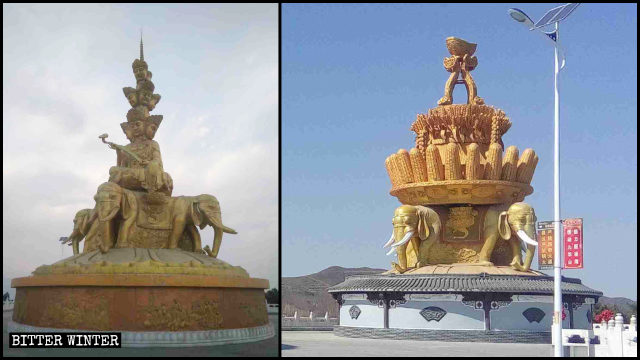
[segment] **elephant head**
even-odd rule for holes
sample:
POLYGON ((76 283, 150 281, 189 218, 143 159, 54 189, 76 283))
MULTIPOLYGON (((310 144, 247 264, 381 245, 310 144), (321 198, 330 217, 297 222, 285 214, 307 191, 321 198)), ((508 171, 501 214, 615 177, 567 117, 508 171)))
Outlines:
POLYGON ((95 196, 97 217, 100 223, 102 234, 103 243, 100 247, 101 252, 106 252, 114 242, 112 231, 114 226, 113 221, 116 215, 120 214, 124 221, 123 225, 118 234, 118 242, 126 245, 128 231, 135 217, 137 206, 135 196, 131 191, 125 190, 118 185, 112 182, 106 182, 99 186, 95 196))
POLYGON ((507 211, 501 212, 498 218, 498 230, 500 237, 506 240, 510 240, 513 234, 522 241, 519 245, 517 241, 512 241, 511 244, 513 255, 513 259, 511 265, 514 269, 521 271, 529 271, 535 250, 538 244, 535 240, 536 236, 535 224, 537 219, 533 208, 529 205, 522 202, 511 204, 507 211), (521 252, 521 246, 526 252, 525 260, 522 263, 521 252))
POLYGON ((219 202, 213 195, 203 194, 195 197, 191 207, 191 219, 194 225, 199 226, 201 230, 208 225, 214 228, 214 238, 211 251, 206 251, 208 247, 204 249, 211 257, 217 257, 221 243, 223 233, 237 234, 236 231, 223 225, 221 218, 221 212, 219 202))
POLYGON ((422 245, 421 243, 430 237, 430 225, 436 235, 440 233, 440 221, 438 216, 433 209, 421 206, 402 205, 395 210, 394 217, 392 221, 394 229, 391 237, 384 247, 392 246, 391 250, 386 255, 390 255, 397 251, 399 264, 392 263, 393 267, 401 273, 410 267, 419 266, 425 263, 425 259, 423 255, 425 252, 421 250, 422 245), (415 253, 415 259, 407 260, 406 246, 409 241, 412 242, 415 253))
POLYGON ((74 255, 79 255, 79 242, 83 240, 88 233, 96 217, 96 214, 93 209, 82 209, 76 213, 73 221, 75 225, 71 234, 64 243, 69 243, 73 250, 74 255))

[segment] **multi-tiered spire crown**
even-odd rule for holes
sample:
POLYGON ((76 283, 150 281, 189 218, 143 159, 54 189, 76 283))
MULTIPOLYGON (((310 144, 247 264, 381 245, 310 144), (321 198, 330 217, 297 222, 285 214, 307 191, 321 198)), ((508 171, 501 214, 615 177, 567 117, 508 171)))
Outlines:
POLYGON ((140 55, 139 59, 135 59, 132 64, 133 73, 136 79, 136 87, 124 87, 123 92, 132 107, 127 114, 127 122, 120 124, 126 135, 130 123, 136 121, 142 121, 156 127, 148 133, 153 137, 162 120, 162 115, 149 115, 149 112, 153 110, 162 97, 158 94, 154 94, 155 86, 151 80, 152 74, 148 69, 148 65, 144 58, 144 52, 142 34, 141 30, 140 47, 140 55))

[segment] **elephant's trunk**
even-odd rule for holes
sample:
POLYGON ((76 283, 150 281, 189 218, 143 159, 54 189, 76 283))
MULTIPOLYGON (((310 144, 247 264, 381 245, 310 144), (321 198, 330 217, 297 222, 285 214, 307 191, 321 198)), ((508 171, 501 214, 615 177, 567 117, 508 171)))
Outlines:
POLYGON ((523 266, 524 271, 528 271, 530 268, 533 258, 533 256, 535 252, 535 246, 531 245, 527 245, 527 248, 523 266))
POLYGON ((74 229, 71 234, 67 237, 65 241, 63 241, 63 244, 67 243, 71 243, 68 245, 71 245, 73 250, 74 255, 77 255, 79 252, 78 244, 80 240, 80 236, 81 236, 78 226, 74 226, 74 229))
POLYGON ((72 241, 72 246, 74 256, 79 254, 79 243, 80 239, 76 238, 75 237, 72 241))
POLYGON ((110 249, 111 249, 114 242, 113 235, 113 231, 111 222, 107 221, 103 222, 100 220, 99 225, 102 229, 102 242, 99 246, 100 253, 106 253, 110 249))
POLYGON ((389 245, 393 246, 397 246, 395 245, 403 240, 404 240, 406 234, 410 232, 414 232, 412 227, 400 225, 401 226, 395 226, 393 232, 393 237, 394 241, 389 245))
POLYGON ((104 222, 112 220, 116 215, 120 209, 118 206, 115 206, 110 203, 105 203, 107 204, 99 204, 98 209, 98 215, 99 221, 104 222))
POLYGON ((216 259, 221 245, 221 242, 223 234, 223 229, 217 226, 213 226, 214 229, 214 233, 213 248, 210 255, 216 259))
POLYGON ((223 233, 237 234, 237 232, 233 229, 225 226, 221 224, 213 224, 212 222, 211 226, 213 227, 214 231, 213 248, 210 256, 216 258, 218 254, 221 244, 223 233))
POLYGON ((441 222, 437 214, 434 214, 434 221, 431 222, 431 225, 433 229, 432 235, 434 239, 438 239, 441 229, 441 222))

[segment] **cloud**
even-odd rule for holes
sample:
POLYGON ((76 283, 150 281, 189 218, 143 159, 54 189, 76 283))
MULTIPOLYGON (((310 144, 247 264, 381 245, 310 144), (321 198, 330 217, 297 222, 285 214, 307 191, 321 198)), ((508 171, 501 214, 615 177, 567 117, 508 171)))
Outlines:
MULTIPOLYGON (((153 113, 164 115, 155 139, 160 144, 164 168, 174 179, 174 195, 212 194, 220 200, 224 224, 238 230, 238 235, 225 234, 219 256, 224 261, 244 267, 252 276, 269 279, 272 287, 278 285, 278 137, 277 5, 255 5, 261 9, 249 12, 246 5, 235 7, 227 4, 198 6, 88 5, 77 6, 13 5, 3 7, 3 271, 5 277, 26 276, 39 265, 52 263, 61 259, 61 249, 57 239, 71 233, 75 211, 94 206, 93 196, 99 183, 107 181, 109 167, 115 165, 115 152, 99 141, 97 135, 107 132, 111 141, 122 144, 127 142, 119 126, 129 108, 121 88, 135 84, 130 65, 137 52, 138 21, 154 24, 145 28, 145 43, 150 43, 153 51, 144 50, 157 90, 163 97, 153 113), (215 23, 200 13, 208 13, 217 18, 232 17, 234 21, 215 23), (183 14, 179 22, 167 15, 176 8, 183 14), (226 43, 216 40, 224 37, 236 40, 226 43)), ((212 242, 213 230, 200 231, 204 245, 212 242)), ((65 256, 71 255, 70 249, 65 247, 65 256)))

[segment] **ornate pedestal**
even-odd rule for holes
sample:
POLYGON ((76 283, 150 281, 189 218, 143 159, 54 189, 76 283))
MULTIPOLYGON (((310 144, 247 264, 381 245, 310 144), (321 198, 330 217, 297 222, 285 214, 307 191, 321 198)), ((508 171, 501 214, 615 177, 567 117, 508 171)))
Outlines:
POLYGON ((123 346, 189 346, 227 344, 262 340, 275 335, 268 321, 264 292, 269 285, 267 280, 250 278, 242 268, 232 266, 214 258, 180 250, 115 248, 105 254, 95 251, 74 256, 53 265, 38 268, 33 276, 14 279, 11 284, 16 290, 15 310, 9 331, 123 331, 123 346))
MULTIPOLYGON (((352 276, 328 290, 340 304, 340 325, 333 330, 335 335, 348 337, 356 337, 446 341, 550 343, 553 306, 553 278, 533 271, 524 274, 508 267, 449 265, 423 267, 403 275, 389 274, 352 276)), ((592 306, 603 293, 584 286, 578 279, 564 278, 562 286, 565 309, 564 328, 591 329, 592 306)))

